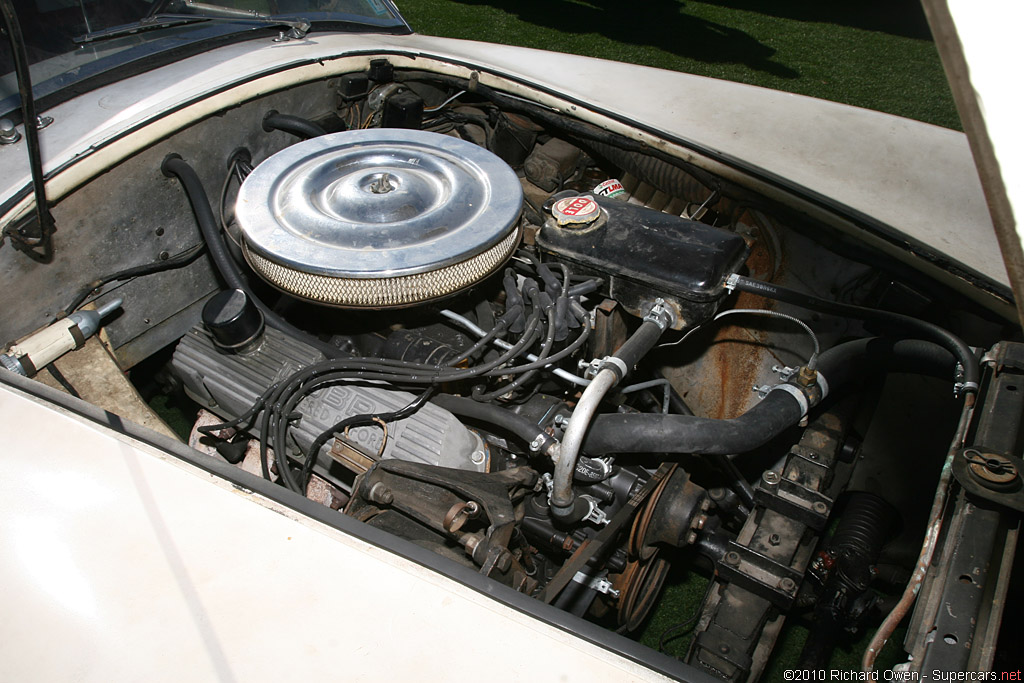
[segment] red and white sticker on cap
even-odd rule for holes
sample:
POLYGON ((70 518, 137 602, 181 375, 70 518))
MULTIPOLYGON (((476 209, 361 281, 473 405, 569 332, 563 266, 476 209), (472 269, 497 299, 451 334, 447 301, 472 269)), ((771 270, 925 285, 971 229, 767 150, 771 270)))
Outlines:
POLYGON ((553 215, 559 225, 586 223, 593 222, 600 214, 600 207, 592 197, 586 196, 564 198, 556 202, 551 209, 553 215))

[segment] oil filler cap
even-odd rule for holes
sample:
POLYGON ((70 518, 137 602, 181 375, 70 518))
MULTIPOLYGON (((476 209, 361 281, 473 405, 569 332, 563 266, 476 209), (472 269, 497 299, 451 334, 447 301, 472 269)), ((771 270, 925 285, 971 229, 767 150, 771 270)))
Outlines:
POLYGON ((259 342, 264 329, 264 316, 242 289, 220 291, 203 306, 202 321, 212 336, 215 344, 223 350, 243 352, 259 342))
POLYGON ((551 213, 559 226, 570 228, 579 228, 592 224, 601 214, 601 209, 592 196, 577 196, 560 199, 551 206, 551 213))

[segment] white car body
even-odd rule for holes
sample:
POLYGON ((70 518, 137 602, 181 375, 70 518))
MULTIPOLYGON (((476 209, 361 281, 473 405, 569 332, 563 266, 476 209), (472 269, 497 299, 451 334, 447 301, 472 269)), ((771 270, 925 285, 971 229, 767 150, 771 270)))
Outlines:
MULTIPOLYGON (((527 598, 466 572, 453 579, 424 566, 426 552, 350 522, 327 524, 311 503, 265 495, 261 480, 221 465, 199 466, 202 457, 164 435, 121 423, 108 413, 22 379, 4 376, 0 385, 0 501, 0 613, 0 678, 13 681, 200 680, 277 681, 343 677, 347 680, 445 680, 483 671, 490 680, 565 680, 569 681, 704 680, 703 674, 599 629, 542 605, 523 611, 527 598)), ((371 58, 386 56, 396 67, 424 68, 460 76, 476 71, 481 83, 524 97, 643 142, 770 196, 777 197, 971 298, 1006 321, 1015 319, 1007 271, 966 135, 889 115, 760 88, 582 57, 432 37, 312 33, 304 39, 275 43, 265 37, 225 46, 83 93, 46 111, 55 121, 40 133, 48 196, 54 203, 126 159, 196 122, 264 94, 366 68, 371 58)), ((23 145, 0 146, 2 226, 31 214, 30 171, 23 145)), ((18 311, 19 336, 51 321, 52 310, 18 311)), ((19 259, 9 247, 0 256, 19 259)))

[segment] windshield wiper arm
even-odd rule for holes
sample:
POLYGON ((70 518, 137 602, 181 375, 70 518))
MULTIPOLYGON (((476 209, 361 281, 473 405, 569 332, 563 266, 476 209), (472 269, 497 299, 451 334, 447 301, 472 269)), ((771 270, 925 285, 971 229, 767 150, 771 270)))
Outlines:
POLYGON ((185 0, 185 7, 199 10, 204 13, 189 14, 159 13, 145 17, 134 23, 88 33, 82 36, 75 37, 73 41, 80 44, 109 39, 142 31, 207 21, 242 22, 274 26, 289 27, 284 36, 291 39, 303 39, 311 28, 311 23, 306 19, 280 18, 250 10, 232 9, 189 0, 185 0))

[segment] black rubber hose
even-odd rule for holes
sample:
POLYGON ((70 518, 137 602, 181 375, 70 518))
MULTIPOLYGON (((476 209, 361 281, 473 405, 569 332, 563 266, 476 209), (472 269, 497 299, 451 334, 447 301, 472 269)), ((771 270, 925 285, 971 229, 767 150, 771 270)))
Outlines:
POLYGON ((614 453, 651 453, 732 454, 750 451, 768 442, 799 421, 804 413, 795 396, 783 391, 773 391, 744 414, 735 418, 723 420, 682 415, 648 414, 604 414, 596 416, 583 444, 583 451, 592 456, 614 453))
POLYGON ((922 340, 873 337, 839 344, 819 355, 818 372, 825 377, 829 390, 877 373, 879 371, 899 371, 932 376, 947 381, 954 373, 957 361, 946 348, 935 343, 922 340))
POLYGON ((514 435, 527 445, 539 443, 538 451, 542 452, 555 442, 553 438, 532 421, 509 410, 493 404, 481 403, 472 399, 446 394, 439 394, 431 399, 433 403, 459 417, 482 422, 498 427, 514 435))
POLYGON ((211 209, 208 197, 200 180, 194 169, 177 154, 170 154, 162 161, 161 170, 165 176, 177 178, 184 189, 216 269, 224 280, 228 289, 241 289, 265 316, 266 324, 280 331, 297 338, 321 352, 329 359, 339 358, 343 355, 340 350, 293 326, 272 310, 257 297, 248 285, 230 254, 219 230, 218 222, 211 209))
MULTIPOLYGON (((583 444, 583 451, 592 456, 613 453, 681 453, 719 455, 743 453, 763 445, 799 421, 804 413, 795 396, 785 391, 773 391, 744 414, 734 418, 723 420, 682 415, 644 414, 604 414, 596 416, 583 444)), ((857 340, 839 345, 822 353, 819 358, 819 370, 831 392, 867 372, 894 369, 938 376, 948 373, 955 362, 948 350, 933 343, 919 340, 890 340, 873 338, 857 340)))
POLYGON ((964 370, 963 387, 966 392, 976 393, 980 382, 980 368, 971 348, 963 341, 945 329, 926 321, 893 312, 831 301, 766 282, 735 275, 732 281, 737 289, 823 313, 870 322, 877 322, 887 326, 910 331, 923 338, 937 343, 952 353, 964 370))
POLYGON ((664 328, 654 321, 647 320, 641 325, 613 355, 624 362, 629 371, 633 370, 643 357, 650 351, 660 338, 664 328))
POLYGON ((326 134, 326 130, 314 122, 294 115, 283 114, 271 109, 263 118, 262 127, 267 132, 278 130, 306 139, 318 137, 326 134))

